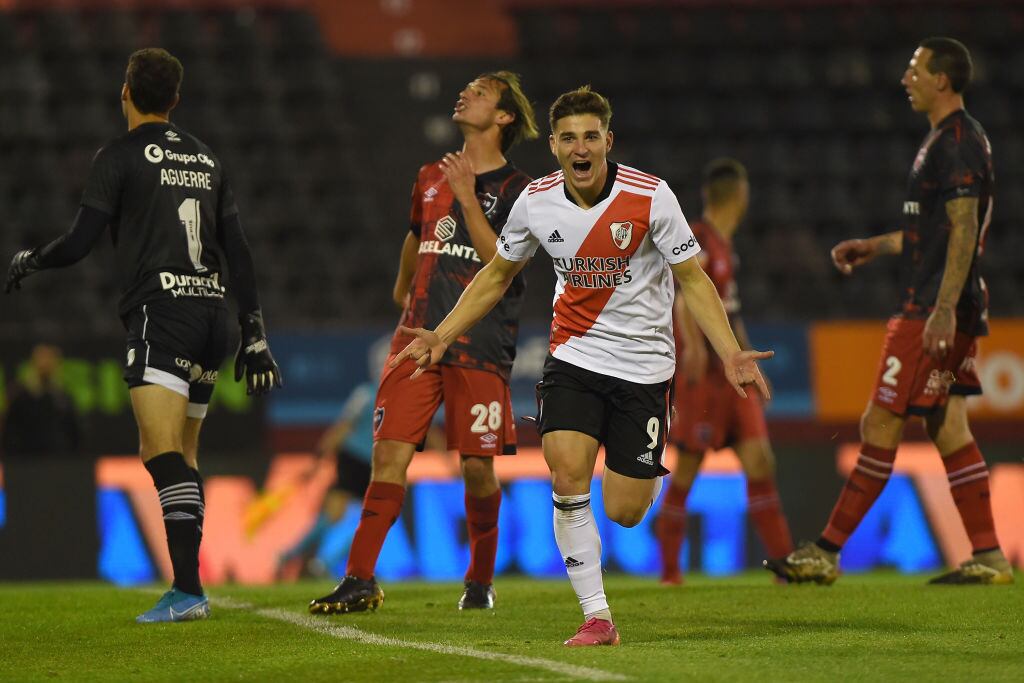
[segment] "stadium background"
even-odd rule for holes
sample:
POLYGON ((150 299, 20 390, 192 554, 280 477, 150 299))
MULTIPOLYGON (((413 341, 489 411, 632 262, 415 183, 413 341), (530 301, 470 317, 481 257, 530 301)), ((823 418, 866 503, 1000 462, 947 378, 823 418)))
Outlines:
MULTIPOLYGON (((815 537, 850 466, 850 449, 875 370, 885 318, 896 296, 895 263, 878 263, 853 279, 840 278, 827 261, 828 249, 841 238, 890 230, 898 220, 907 170, 926 125, 906 104, 899 79, 914 45, 926 35, 949 34, 966 41, 975 59, 976 77, 966 101, 993 141, 997 174, 996 206, 983 265, 992 294, 993 333, 979 363, 988 395, 974 406, 976 433, 990 463, 998 532, 1009 557, 1024 567, 1024 470, 1019 449, 1024 433, 1024 237, 1017 227, 1024 216, 1024 138, 1011 115, 1024 101, 1023 7, 1013 2, 562 2, 441 0, 202 2, 0 0, 0 244, 4 255, 54 237, 71 222, 92 154, 123 127, 117 99, 127 55, 139 46, 166 46, 186 65, 181 104, 171 118, 212 145, 231 173, 256 261, 272 345, 289 384, 265 402, 252 402, 224 374, 204 436, 203 467, 210 485, 203 580, 268 581, 278 552, 301 535, 330 473, 297 490, 291 485, 318 433, 368 370, 397 317, 389 296, 407 220, 409 188, 418 166, 458 146, 458 135, 448 118, 459 89, 477 73, 497 67, 519 70, 541 117, 558 92, 588 82, 612 100, 615 157, 669 180, 691 218, 699 214, 698 174, 705 161, 725 153, 748 165, 753 191, 750 215, 739 234, 740 289, 753 340, 779 354, 765 366, 777 394, 769 409, 784 504, 796 537, 815 537), (282 492, 283 503, 251 538, 243 531, 245 511, 261 490, 282 492)), ((99 576, 123 583, 149 581, 166 568, 156 499, 133 451, 135 434, 120 376, 122 339, 109 243, 76 267, 31 278, 17 296, 5 297, 0 322, 0 355, 5 388, 21 372, 32 344, 50 340, 65 349, 64 383, 85 421, 82 453, 5 462, 0 504, 0 575, 23 578, 99 576)), ((925 570, 964 559, 966 545, 933 450, 914 443, 901 449, 897 476, 843 555, 848 571, 895 563, 904 571, 925 570)), ((448 458, 434 454, 418 460, 406 515, 384 548, 381 577, 460 578, 465 562, 461 491, 448 458)), ((530 425, 519 423, 524 454, 501 462, 506 488, 499 568, 533 575, 562 574, 550 530, 549 489, 530 425)), ((744 488, 734 462, 725 454, 713 458, 690 499, 695 518, 687 551, 692 567, 723 575, 757 563, 761 552, 746 525, 744 488)), ((553 276, 546 257, 532 263, 514 392, 518 414, 529 414, 545 346, 553 276)), ((655 569, 654 547, 647 524, 635 530, 602 527, 610 566, 640 574, 655 569)), ((511 159, 534 177, 554 167, 544 143, 516 148, 511 159)))

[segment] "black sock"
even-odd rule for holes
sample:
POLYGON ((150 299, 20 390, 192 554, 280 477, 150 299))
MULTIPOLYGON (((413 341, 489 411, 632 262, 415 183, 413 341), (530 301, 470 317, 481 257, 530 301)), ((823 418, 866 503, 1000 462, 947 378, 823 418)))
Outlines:
POLYGON ((819 548, 831 553, 838 553, 841 549, 841 547, 823 538, 819 538, 816 544, 819 548))
POLYGON ((180 452, 165 452, 146 462, 145 466, 152 476, 161 503, 168 546, 174 574, 174 586, 181 591, 195 595, 203 595, 198 573, 199 521, 202 507, 202 497, 192 469, 187 466, 180 452))
POLYGON ((198 485, 200 501, 198 517, 198 529, 197 554, 198 548, 201 544, 203 532, 203 527, 205 519, 205 500, 204 481, 198 469, 192 468, 191 470, 193 477, 198 485))

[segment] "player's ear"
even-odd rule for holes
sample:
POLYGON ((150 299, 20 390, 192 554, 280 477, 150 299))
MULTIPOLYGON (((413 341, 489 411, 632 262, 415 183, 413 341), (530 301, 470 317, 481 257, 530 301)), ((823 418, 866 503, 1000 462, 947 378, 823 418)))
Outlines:
POLYGON ((176 107, 180 100, 180 93, 177 93, 169 109, 168 108, 168 113, 176 107))
POLYGON ((509 125, 514 122, 515 118, 515 114, 501 109, 497 109, 497 115, 495 121, 499 126, 509 125))
POLYGON ((121 100, 123 102, 128 102, 130 99, 130 95, 127 83, 124 83, 122 87, 121 100))
POLYGON ((613 147, 614 137, 613 132, 609 130, 606 134, 606 153, 610 151, 613 147))
POLYGON ((557 157, 556 143, 554 134, 552 133, 549 137, 549 145, 551 153, 557 157))

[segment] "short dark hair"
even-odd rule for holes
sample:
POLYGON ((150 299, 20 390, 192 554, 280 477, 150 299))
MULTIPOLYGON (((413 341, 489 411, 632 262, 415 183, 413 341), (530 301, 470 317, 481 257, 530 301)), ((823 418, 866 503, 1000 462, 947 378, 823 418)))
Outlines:
POLYGON ((723 157, 712 160, 706 165, 702 174, 702 188, 705 193, 707 204, 716 205, 731 198, 737 190, 740 182, 747 180, 747 171, 743 164, 735 159, 723 157))
POLYGON ((501 137, 502 152, 506 152, 521 141, 538 138, 539 133, 536 123, 534 110, 532 105, 523 91, 519 74, 503 70, 481 74, 477 79, 497 82, 501 86, 500 98, 496 108, 514 115, 514 121, 502 128, 501 137))
POLYGON ((564 93, 557 98, 549 110, 549 121, 552 132, 554 131, 556 122, 564 117, 585 114, 592 114, 598 117, 602 126, 607 130, 612 116, 612 109, 607 98, 592 90, 588 84, 574 90, 564 93))
POLYGON ((180 61, 164 49, 158 48, 145 48, 134 52, 129 58, 125 81, 129 90, 131 101, 139 112, 145 114, 162 114, 171 110, 175 104, 183 76, 183 68, 180 61))
POLYGON ((921 41, 920 47, 931 50, 932 54, 927 65, 927 69, 931 74, 944 73, 948 78, 954 93, 962 93, 970 82, 973 74, 973 65, 969 51, 963 43, 955 39, 947 37, 932 37, 921 41))

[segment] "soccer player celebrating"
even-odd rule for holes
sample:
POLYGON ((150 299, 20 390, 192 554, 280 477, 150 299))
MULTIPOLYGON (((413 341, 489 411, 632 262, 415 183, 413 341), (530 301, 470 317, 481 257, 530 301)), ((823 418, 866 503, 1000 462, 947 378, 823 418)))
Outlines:
POLYGON ((235 361, 236 380, 246 375, 248 393, 263 393, 281 384, 281 374, 269 350, 259 303, 252 260, 235 201, 220 160, 203 142, 169 122, 169 114, 178 102, 183 70, 179 61, 163 49, 148 48, 131 54, 120 99, 129 130, 96 153, 75 222, 67 233, 43 246, 16 253, 10 266, 5 291, 20 288, 21 279, 39 270, 70 265, 86 256, 110 224, 122 292, 118 310, 127 331, 125 378, 139 431, 141 459, 154 480, 161 504, 174 578, 173 585, 150 610, 136 618, 139 623, 179 621, 207 618, 210 606, 199 581, 198 558, 204 515, 204 493, 197 458, 199 433, 228 344, 224 270, 226 264, 240 312, 241 342, 235 361))
POLYGON ((767 396, 767 388, 754 360, 772 356, 770 352, 742 351, 736 341, 717 292, 694 256, 701 250, 666 182, 644 172, 606 160, 613 143, 610 103, 603 96, 585 87, 561 95, 550 108, 550 147, 562 170, 532 182, 516 201, 498 241, 498 255, 471 282, 453 310, 434 330, 405 330, 417 336, 392 362, 394 366, 412 361, 420 366, 412 376, 428 373, 454 343, 493 308, 540 245, 551 255, 557 276, 548 359, 538 388, 544 456, 552 474, 555 537, 586 620, 565 646, 612 645, 620 643, 604 591, 601 566, 601 543, 590 503, 590 488, 599 447, 604 443, 606 454, 602 489, 606 513, 614 522, 629 528, 642 521, 660 490, 661 463, 669 415, 669 389, 676 362, 671 325, 674 274, 691 311, 723 362, 723 374, 739 394, 746 394, 742 386, 756 383, 767 396))
MULTIPOLYGON (((460 452, 471 558, 458 608, 494 608, 493 582, 501 488, 494 472, 493 456, 514 453, 516 441, 509 383, 525 286, 522 276, 515 278, 506 294, 477 328, 453 341, 438 366, 431 368, 419 382, 406 381, 418 369, 412 360, 390 365, 382 373, 375 406, 372 478, 364 499, 362 518, 352 543, 345 576, 330 594, 310 602, 309 611, 319 615, 377 609, 385 595, 374 578, 376 562, 389 529, 398 518, 405 494, 407 470, 417 447, 422 447, 433 416, 443 399, 448 448, 460 452)), ((405 308, 391 345, 394 356, 412 340, 408 327, 435 326, 454 305, 469 282, 494 257, 496 232, 504 223, 514 200, 531 179, 507 161, 505 155, 517 142, 538 137, 533 111, 516 74, 502 71, 480 75, 460 93, 452 118, 464 136, 463 150, 421 168, 413 188, 410 231, 405 237, 394 293, 395 303, 405 308)))
MULTIPOLYGON (((734 448, 747 478, 748 508, 759 536, 770 557, 781 558, 793 550, 792 541, 776 490, 774 474, 774 459, 768 437, 761 397, 751 393, 744 397, 737 395, 725 377, 723 365, 713 354, 709 341, 701 332, 683 297, 675 300, 675 324, 682 343, 677 344, 676 415, 669 437, 678 449, 678 461, 655 524, 662 557, 662 583, 680 584, 679 554, 686 530, 686 500, 707 449, 734 448)), ((736 261, 732 247, 732 238, 746 213, 749 202, 749 186, 746 170, 738 161, 723 158, 712 161, 704 171, 702 190, 704 201, 703 219, 690 225, 702 249, 697 258, 715 285, 742 348, 751 348, 742 320, 735 279, 736 261)))
POLYGON ((943 584, 1004 584, 1013 582, 1013 573, 997 542, 991 508, 987 467, 968 426, 966 396, 982 393, 974 365, 978 338, 987 334, 987 291, 980 275, 979 260, 991 215, 994 178, 990 143, 981 125, 964 110, 963 91, 971 79, 972 63, 967 47, 952 38, 928 38, 917 47, 901 80, 913 109, 926 115, 931 127, 919 149, 910 172, 902 229, 875 237, 841 242, 830 252, 835 266, 845 274, 881 255, 899 254, 904 291, 895 316, 889 321, 874 393, 861 421, 861 454, 817 543, 806 544, 781 561, 764 563, 774 573, 792 580, 831 584, 838 576, 839 552, 889 480, 905 423, 910 416, 924 416, 927 432, 941 454, 953 497, 973 548, 973 557, 954 570, 930 581, 943 584))

